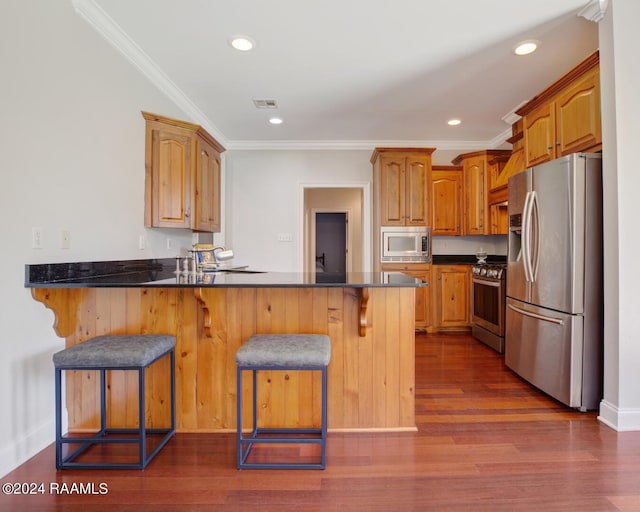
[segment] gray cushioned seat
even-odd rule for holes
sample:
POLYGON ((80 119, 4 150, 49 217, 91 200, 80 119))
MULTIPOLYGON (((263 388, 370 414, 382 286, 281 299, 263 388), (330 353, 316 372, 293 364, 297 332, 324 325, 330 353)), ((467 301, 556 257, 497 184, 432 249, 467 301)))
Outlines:
POLYGON ((328 366, 331 356, 331 349, 330 338, 326 335, 304 334, 258 334, 250 337, 239 349, 236 354, 236 363, 240 366, 247 367, 256 366, 264 368, 292 367, 299 368, 328 366))
POLYGON ((55 369, 56 451, 56 469, 77 469, 81 468, 102 469, 106 468, 119 469, 134 468, 143 470, 175 433, 176 418, 175 395, 175 354, 176 336, 163 334, 100 335, 55 353, 53 359, 55 369), (99 423, 95 432, 78 434, 62 431, 63 401, 62 378, 64 373, 73 370, 86 370, 98 373, 99 401, 96 405, 99 423), (137 373, 138 381, 137 391, 138 397, 138 423, 136 427, 107 425, 108 409, 121 407, 126 397, 107 401, 107 372, 114 370, 137 373), (147 419, 145 375, 146 369, 161 358, 169 358, 168 384, 170 425, 148 426, 147 419), (120 445, 118 456, 114 458, 106 457, 103 450, 116 444, 120 445), (94 450, 97 445, 103 448, 94 450))
POLYGON ((65 349, 53 355, 53 361, 56 368, 112 368, 137 366, 145 367, 155 360, 175 347, 176 341, 175 336, 154 334, 142 335, 116 335, 98 336, 92 339, 65 349))

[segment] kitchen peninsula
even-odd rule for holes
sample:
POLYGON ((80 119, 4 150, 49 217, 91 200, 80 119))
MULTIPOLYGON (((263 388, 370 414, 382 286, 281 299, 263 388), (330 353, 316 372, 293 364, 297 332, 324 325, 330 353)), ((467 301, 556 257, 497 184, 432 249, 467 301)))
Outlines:
MULTIPOLYGON (((415 379, 414 320, 415 289, 426 284, 409 276, 391 279, 383 273, 352 273, 342 274, 261 272, 244 271, 207 273, 201 276, 177 274, 175 259, 26 265, 25 285, 36 299, 55 313, 54 331, 71 346, 103 334, 166 333, 176 335, 176 402, 178 432, 235 432, 235 352, 254 333, 320 333, 330 335, 333 356, 329 367, 328 425, 330 430, 415 430, 414 383, 415 379)), ((265 423, 309 425, 316 420, 320 386, 319 378, 294 372, 263 372, 259 400, 265 423)), ((69 372, 65 385, 70 430, 81 431, 97 427, 97 376, 90 372, 69 372)), ((107 419, 112 425, 129 426, 136 423, 136 378, 113 370, 108 377, 108 401, 118 404, 118 412, 107 419)), ((162 403, 168 399, 167 362, 160 361, 148 370, 147 406, 152 425, 164 421, 162 403)))

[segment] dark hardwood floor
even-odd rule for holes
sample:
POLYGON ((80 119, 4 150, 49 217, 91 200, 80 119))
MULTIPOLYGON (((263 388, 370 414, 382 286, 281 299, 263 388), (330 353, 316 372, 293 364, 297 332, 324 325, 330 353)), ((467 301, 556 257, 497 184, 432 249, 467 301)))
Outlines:
POLYGON ((537 511, 640 511, 640 433, 618 433, 596 421, 596 412, 580 413, 565 407, 538 392, 506 368, 500 355, 466 335, 416 336, 416 399, 418 431, 405 433, 329 433, 327 470, 235 470, 235 437, 230 434, 177 434, 144 471, 92 470, 55 472, 53 445, 1 479, 3 485, 24 482, 44 483, 45 493, 32 495, 0 495, 0 510, 5 511, 215 511, 537 511), (56 494, 49 491, 52 484, 63 490, 92 483, 94 494, 56 494))

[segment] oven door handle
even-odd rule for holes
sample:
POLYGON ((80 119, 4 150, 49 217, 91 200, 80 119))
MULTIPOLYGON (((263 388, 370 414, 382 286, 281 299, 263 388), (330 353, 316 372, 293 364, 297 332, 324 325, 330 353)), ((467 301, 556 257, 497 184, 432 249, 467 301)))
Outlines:
POLYGON ((473 283, 476 284, 495 287, 495 288, 499 288, 502 284, 500 280, 497 280, 497 281, 485 279, 474 277, 472 280, 473 283))

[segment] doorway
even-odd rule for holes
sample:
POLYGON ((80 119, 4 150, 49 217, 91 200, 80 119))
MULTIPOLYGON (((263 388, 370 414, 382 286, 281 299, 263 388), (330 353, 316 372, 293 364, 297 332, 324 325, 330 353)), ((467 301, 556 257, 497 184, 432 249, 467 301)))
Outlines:
POLYGON ((302 187, 304 216, 303 227, 303 267, 305 272, 325 271, 338 272, 363 272, 365 267, 365 258, 369 255, 366 245, 369 239, 366 235, 365 226, 366 219, 364 206, 366 197, 366 189, 359 186, 347 187, 307 186, 302 187), (324 264, 315 258, 321 258, 324 252, 324 264), (317 263, 323 265, 317 267, 317 263))
POLYGON ((327 272, 335 272, 346 273, 348 266, 348 212, 315 212, 315 247, 316 271, 327 272))

